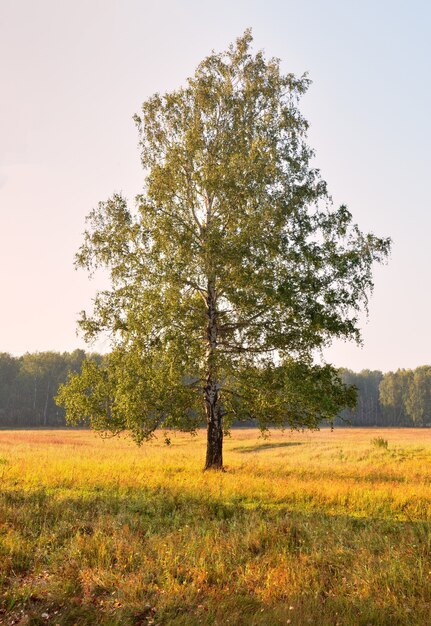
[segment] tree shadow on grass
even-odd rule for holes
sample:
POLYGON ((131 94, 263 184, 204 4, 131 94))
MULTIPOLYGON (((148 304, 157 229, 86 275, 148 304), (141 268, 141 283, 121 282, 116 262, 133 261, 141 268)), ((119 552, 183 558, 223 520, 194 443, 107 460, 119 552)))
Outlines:
POLYGON ((342 626, 429 626, 430 592, 426 585, 417 583, 417 561, 428 559, 431 534, 427 521, 415 522, 341 514, 326 511, 298 510, 293 502, 277 508, 260 505, 253 508, 203 492, 198 494, 167 485, 163 488, 138 485, 125 491, 107 487, 68 494, 45 489, 0 491, 0 518, 7 528, 14 529, 14 545, 0 546, 0 561, 5 565, 0 603, 0 616, 23 610, 29 619, 28 624, 42 624, 41 613, 51 613, 55 605, 59 624, 94 624, 110 626, 154 624, 179 626, 212 625, 231 623, 237 626, 277 626, 291 622, 297 625, 342 626), (301 562, 305 593, 289 588, 286 572, 296 562, 301 562), (223 568, 214 557, 223 555, 219 543, 225 541, 223 568), (270 593, 266 580, 285 592, 270 593), (382 580, 380 593, 372 587, 380 576, 382 580), (249 587, 232 582, 241 575, 249 587), (152 591, 153 582, 158 584, 164 593, 152 591), (136 588, 134 597, 128 586, 133 584, 136 588), (284 555, 284 564, 279 564, 280 555, 284 555))
POLYGON ((278 443, 269 443, 259 444, 252 446, 239 446, 231 449, 234 451, 242 453, 260 452, 261 451, 276 449, 303 445, 303 442, 280 442, 278 443))

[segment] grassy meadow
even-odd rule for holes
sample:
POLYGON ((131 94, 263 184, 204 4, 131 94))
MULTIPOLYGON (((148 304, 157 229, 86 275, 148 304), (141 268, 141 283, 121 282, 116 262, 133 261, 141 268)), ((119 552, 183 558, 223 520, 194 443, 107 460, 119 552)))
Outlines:
POLYGON ((203 473, 205 436, 171 434, 171 446, 165 446, 162 436, 139 449, 126 438, 103 439, 88 431, 0 431, 0 624, 38 624, 69 625, 99 624, 120 625, 282 625, 431 625, 431 430, 326 429, 315 433, 272 433, 270 439, 261 439, 257 431, 240 429, 225 440, 226 473, 203 473))

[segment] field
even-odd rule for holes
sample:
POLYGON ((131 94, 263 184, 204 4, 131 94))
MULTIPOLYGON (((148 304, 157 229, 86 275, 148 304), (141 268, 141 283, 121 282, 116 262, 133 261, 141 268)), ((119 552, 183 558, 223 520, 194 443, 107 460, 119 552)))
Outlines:
POLYGON ((225 473, 203 473, 205 441, 203 432, 196 437, 171 434, 171 446, 164 445, 163 436, 138 449, 126 438, 103 440, 88 431, 0 431, 0 624, 35 624, 184 625, 207 624, 224 625, 391 625, 431 625, 431 430, 326 429, 315 433, 273 433, 269 439, 261 439, 255 430, 236 430, 225 441, 225 473))

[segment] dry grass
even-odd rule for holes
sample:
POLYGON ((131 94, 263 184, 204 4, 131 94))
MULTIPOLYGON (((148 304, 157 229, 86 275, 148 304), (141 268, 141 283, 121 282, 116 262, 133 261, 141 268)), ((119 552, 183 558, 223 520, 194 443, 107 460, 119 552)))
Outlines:
POLYGON ((171 434, 172 446, 163 445, 163 437, 138 449, 125 438, 104 440, 87 431, 0 431, 0 624, 146 624, 319 625, 429 625, 431 621, 431 430, 336 429, 310 433, 275 433, 265 441, 253 430, 236 430, 225 444, 226 473, 202 473, 205 438, 171 434), (378 437, 388 441, 388 448, 372 444, 378 437))

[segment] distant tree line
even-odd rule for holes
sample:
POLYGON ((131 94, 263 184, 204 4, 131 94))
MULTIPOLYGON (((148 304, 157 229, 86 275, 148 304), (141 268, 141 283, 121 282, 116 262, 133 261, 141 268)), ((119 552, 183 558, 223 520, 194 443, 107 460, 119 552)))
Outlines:
MULTIPOLYGON (((83 361, 88 358, 100 361, 104 358, 96 354, 87 354, 81 349, 69 353, 47 352, 28 353, 17 358, 7 353, 0 353, 0 427, 57 427, 66 425, 63 409, 56 405, 54 398, 60 385, 67 380, 69 372, 80 372, 83 361)), ((341 413, 336 423, 340 425, 347 423, 353 426, 431 426, 431 366, 422 366, 412 370, 400 369, 395 372, 383 373, 377 370, 364 370, 358 373, 345 369, 340 370, 342 381, 350 385, 355 385, 358 391, 357 404, 355 410, 346 410, 341 413)))
POLYGON ((102 358, 97 355, 87 355, 83 350, 76 350, 70 353, 46 352, 28 353, 20 357, 15 357, 7 353, 0 353, 0 426, 4 427, 65 426, 64 410, 57 406, 54 399, 60 384, 66 381, 69 372, 75 372, 80 371, 83 361, 88 356, 92 358, 102 358))
POLYGON ((354 426, 405 426, 416 427, 431 426, 431 366, 425 365, 413 369, 399 369, 395 372, 388 372, 384 374, 380 371, 364 370, 358 373, 345 369, 341 370, 341 376, 344 382, 356 386, 358 391, 357 404, 355 410, 344 410, 336 422, 341 424, 344 419, 354 426))

